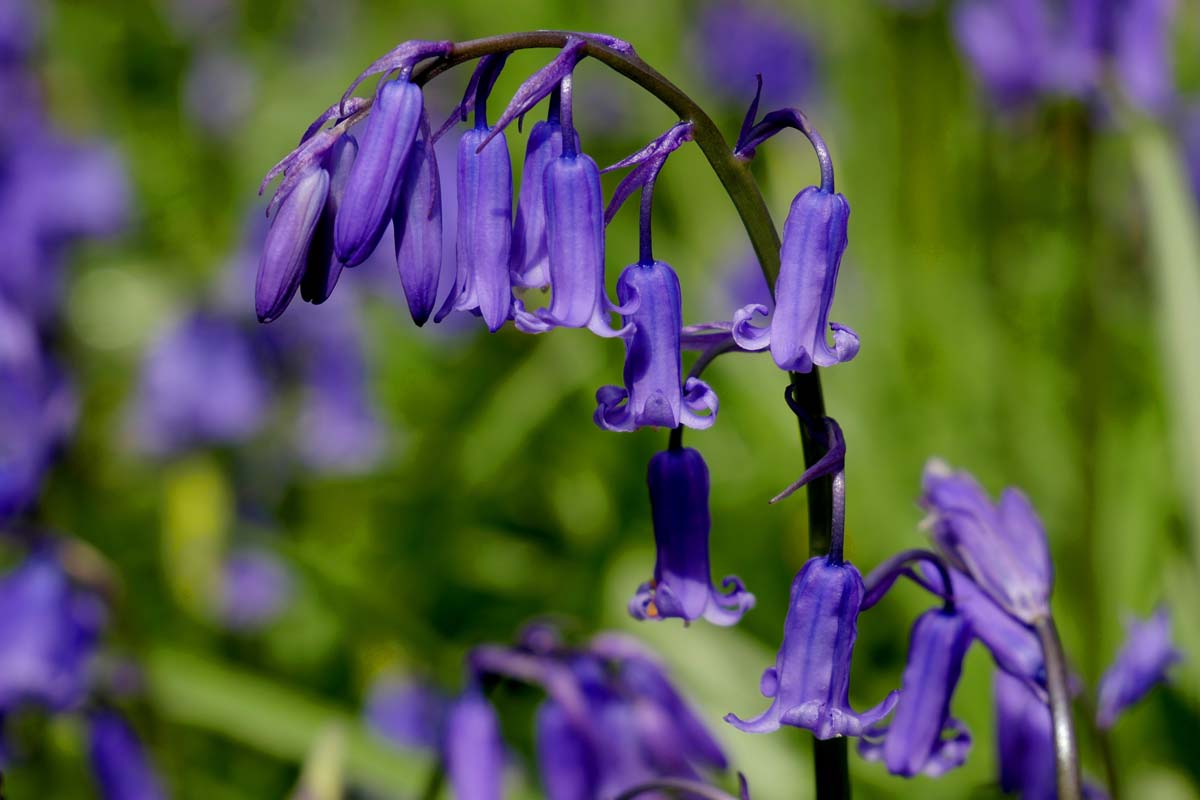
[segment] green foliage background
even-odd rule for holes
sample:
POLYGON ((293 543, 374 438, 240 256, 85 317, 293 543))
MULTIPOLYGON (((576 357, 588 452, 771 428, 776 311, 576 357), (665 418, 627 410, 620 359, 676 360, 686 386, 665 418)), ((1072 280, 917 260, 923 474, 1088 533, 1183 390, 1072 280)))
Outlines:
MULTIPOLYGON (((442 335, 413 328, 401 310, 383 302, 368 307, 373 386, 394 432, 385 466, 367 477, 273 485, 268 458, 202 452, 163 466, 140 461, 123 445, 122 422, 142 348, 215 279, 241 238, 261 175, 368 61, 405 38, 463 38, 542 26, 604 31, 629 39, 648 62, 710 106, 690 45, 698 5, 682 2, 280 2, 235 2, 234 25, 215 43, 246 58, 258 75, 253 111, 234 136, 206 138, 180 110, 180 83, 200 44, 172 27, 158 2, 67 0, 53 4, 42 67, 55 116, 75 133, 112 137, 127 156, 137 191, 138 221, 123 241, 80 251, 69 281, 65 341, 85 395, 82 431, 51 479, 44 506, 49 524, 93 543, 123 577, 115 648, 145 663, 149 693, 133 712, 177 798, 286 797, 315 741, 330 765, 330 722, 342 726, 348 774, 391 797, 416 793, 431 768, 424 755, 398 752, 366 734, 355 720, 365 689, 378 673, 395 668, 457 687, 464 651, 479 641, 507 641, 525 619, 552 613, 577 637, 608 626, 632 631, 661 650, 750 779, 755 800, 809 796, 807 735, 740 736, 719 721, 724 712, 756 713, 758 674, 774 658, 793 574, 807 556, 804 498, 769 507, 765 500, 803 469, 794 421, 780 398, 786 378, 764 357, 726 357, 707 373, 722 402, 720 424, 686 439, 705 454, 713 474, 713 571, 741 575, 760 601, 737 629, 632 624, 623 611, 630 592, 650 574, 653 553, 643 469, 666 433, 604 434, 590 423, 595 387, 620 379, 622 347, 581 332, 442 335), (237 497, 268 498, 274 543, 298 571, 299 597, 285 617, 259 637, 231 636, 210 622, 200 597, 217 555, 238 526, 237 497)), ((820 88, 805 110, 829 142, 853 218, 834 316, 862 335, 860 357, 824 374, 828 405, 849 439, 848 557, 865 571, 894 551, 923 544, 916 501, 923 462, 934 454, 975 472, 990 490, 1021 485, 1046 519, 1058 571, 1053 607, 1082 680, 1093 685, 1122 639, 1121 618, 1168 602, 1189 661, 1117 726, 1112 741, 1126 798, 1196 798, 1200 780, 1200 660, 1196 443, 1195 351, 1184 346, 1200 329, 1200 289, 1193 298, 1196 214, 1167 132, 1119 115, 1104 122, 1067 103, 1008 119, 993 113, 952 46, 945 7, 910 16, 866 0, 787 5, 817 46, 820 88)), ((730 313, 717 286, 747 247, 735 214, 694 148, 674 156, 660 183, 655 250, 681 273, 688 322, 730 313)), ((857 797, 994 797, 990 659, 973 649, 953 708, 977 737, 968 765, 939 781, 894 779, 851 755, 857 797)), ((905 587, 862 619, 852 688, 857 705, 873 704, 900 681, 910 622, 930 601, 905 587)), ((576 84, 581 98, 598 91, 621 113, 580 121, 585 146, 608 164, 672 124, 670 113, 585 62, 576 84)), ((52 722, 33 760, 6 776, 11 797, 91 797, 75 723, 52 722)), ((801 140, 784 138, 762 149, 757 168, 779 222, 794 192, 816 180, 814 161, 801 140)), ((637 230, 625 214, 609 229, 609 276, 634 258, 637 230)), ((527 696, 508 697, 511 743, 528 753, 527 696)), ((1183 81, 1197 71, 1186 55, 1199 39, 1194 6, 1183 4, 1183 81)), ((545 55, 514 56, 497 93, 509 92, 545 55)), ((1082 715, 1088 773, 1103 778, 1096 745, 1082 715)), ((441 115, 467 78, 457 72, 434 101, 441 115)), ((742 108, 712 106, 731 136, 742 108)), ((537 796, 536 783, 514 777, 514 792, 537 796)), ((518 165, 523 136, 510 137, 518 165)))

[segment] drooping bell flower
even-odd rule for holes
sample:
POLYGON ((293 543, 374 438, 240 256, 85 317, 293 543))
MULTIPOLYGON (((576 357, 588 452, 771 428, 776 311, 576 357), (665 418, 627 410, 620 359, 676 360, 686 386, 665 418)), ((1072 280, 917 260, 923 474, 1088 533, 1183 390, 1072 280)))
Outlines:
POLYGON ((1176 0, 1127 0, 1127 2, 1104 4, 1110 15, 1114 70, 1125 96, 1142 111, 1159 116, 1169 113, 1175 106, 1175 80, 1171 55, 1173 30, 1177 5, 1176 0))
POLYGON ((598 406, 593 418, 599 427, 612 431, 632 431, 644 426, 675 427, 682 425, 696 429, 706 429, 714 423, 719 402, 714 391, 700 379, 690 377, 681 382, 681 298, 679 281, 673 269, 666 262, 654 261, 629 265, 618 279, 617 292, 620 304, 636 305, 633 311, 623 316, 626 325, 632 325, 632 332, 625 336, 626 358, 624 369, 625 387, 605 386, 596 391, 598 406))
POLYGON ((996 727, 997 761, 1000 787, 1003 791, 1038 800, 1050 800, 1057 797, 1054 748, 1050 709, 1023 682, 1003 671, 997 669, 993 678, 996 727))
POLYGON ((357 140, 349 133, 338 138, 323 158, 323 164, 330 177, 328 194, 309 247, 307 259, 300 285, 300 293, 303 300, 316 304, 324 303, 332 293, 341 273, 343 265, 334 252, 334 228, 350 170, 356 158, 358 150, 357 140))
POLYGON ((950 702, 960 677, 963 659, 971 641, 971 629, 962 615, 946 609, 931 609, 916 620, 911 633, 908 658, 903 677, 899 700, 890 723, 866 729, 858 751, 866 760, 882 760, 891 774, 907 777, 923 774, 934 778, 961 765, 966 759, 971 743, 970 734, 962 723, 950 716, 950 702))
POLYGON ((773 700, 767 710, 753 719, 743 720, 731 713, 724 719, 743 732, 766 733, 776 730, 783 724, 809 729, 819 740, 840 736, 858 736, 885 717, 896 704, 900 694, 894 691, 878 705, 860 714, 849 705, 850 664, 857 631, 857 618, 864 594, 863 579, 858 570, 848 562, 833 563, 823 555, 811 559, 802 567, 793 582, 782 642, 775 665, 764 670, 760 684, 761 694, 773 700))
POLYGON ((760 350, 769 346, 774 360, 781 369, 797 372, 810 372, 814 366, 826 367, 852 359, 859 350, 859 339, 852 329, 827 320, 833 301, 841 258, 847 244, 846 231, 849 207, 844 197, 819 187, 807 187, 794 200, 784 225, 780 270, 775 289, 776 306, 769 328, 755 329, 750 320, 754 314, 768 314, 768 307, 758 304, 745 306, 734 314, 733 337, 739 346, 748 350, 760 350), (834 343, 831 348, 826 338, 827 325, 832 331, 834 343))
POLYGON ((821 185, 807 187, 794 198, 784 225, 780 255, 780 270, 774 286, 775 308, 768 327, 759 329, 750 322, 755 314, 766 315, 769 309, 763 304, 746 305, 733 314, 732 339, 744 350, 760 350, 770 347, 773 360, 783 370, 806 373, 815 366, 826 367, 853 359, 859 350, 859 338, 851 328, 829 321, 842 256, 846 248, 849 206, 844 196, 835 192, 833 165, 826 144, 797 108, 785 108, 770 112, 755 124, 763 84, 760 76, 758 90, 746 114, 734 155, 741 159, 752 159, 758 146, 785 129, 795 129, 804 134, 813 147, 821 169, 821 185), (833 332, 832 348, 827 339, 827 326, 833 332))
POLYGON ((269 322, 279 317, 290 303, 298 288, 306 265, 310 243, 319 221, 327 198, 330 181, 330 174, 317 160, 303 165, 294 185, 278 205, 264 243, 255 286, 255 303, 257 316, 260 322, 269 322))
POLYGON ((396 79, 382 82, 377 90, 373 107, 363 126, 359 151, 348 175, 334 230, 335 253, 340 261, 351 267, 361 264, 373 253, 391 219, 398 185, 415 140, 424 109, 422 90, 403 75, 396 79))
POLYGON ((515 215, 511 246, 511 279, 515 288, 543 288, 549 285, 549 255, 546 236, 546 210, 543 178, 547 166, 562 154, 562 130, 558 118, 553 113, 549 119, 536 123, 530 132, 523 163, 521 184, 515 215))
POLYGON ((103 800, 159 800, 166 797, 161 781, 136 734, 126 721, 113 711, 102 709, 88 714, 88 749, 90 765, 103 800))
POLYGON ((498 721, 495 710, 478 688, 470 687, 452 705, 447 717, 443 753, 449 782, 455 797, 476 800, 501 800, 502 784, 505 755, 498 721))
POLYGON ((929 514, 924 523, 935 543, 953 565, 969 575, 986 594, 1006 611, 1028 625, 1049 614, 1049 600, 1053 579, 1053 568, 1042 523, 1023 493, 1011 487, 1003 492, 998 503, 993 504, 981 486, 966 472, 953 472, 944 462, 935 459, 927 463, 923 477, 923 494, 920 502, 929 514))
POLYGON ((393 220, 397 266, 411 316, 418 326, 423 326, 434 309, 442 265, 443 240, 440 178, 435 150, 427 131, 424 137, 416 141, 405 168, 393 220))
POLYGON ((676 448, 657 453, 650 461, 647 480, 649 485, 653 523, 657 553, 653 580, 641 585, 629 605, 631 615, 639 619, 662 619, 674 617, 690 622, 701 617, 716 625, 732 625, 739 621, 746 610, 753 607, 755 600, 736 576, 727 576, 722 584, 731 590, 724 595, 713 586, 710 578, 709 539, 711 524, 709 509, 709 471, 700 453, 692 448, 676 448))
POLYGON ((591 800, 596 797, 600 779, 600 768, 593 747, 573 723, 567 713, 551 699, 547 699, 539 707, 535 717, 535 733, 537 757, 542 785, 548 800, 591 800))
POLYGON ((1110 729, 1122 711, 1140 700, 1157 684, 1166 681, 1167 669, 1184 657, 1172 644, 1169 614, 1165 608, 1160 608, 1146 621, 1130 620, 1127 624, 1127 637, 1113 663, 1102 677, 1097 692, 1096 723, 1102 729, 1110 729))
POLYGON ((106 616, 103 604, 95 594, 75 584, 64 571, 52 546, 44 543, 18 566, 0 579, 0 640, 5 643, 0 649, 0 716, 19 705, 30 702, 54 713, 76 708, 87 696, 88 672, 106 616))

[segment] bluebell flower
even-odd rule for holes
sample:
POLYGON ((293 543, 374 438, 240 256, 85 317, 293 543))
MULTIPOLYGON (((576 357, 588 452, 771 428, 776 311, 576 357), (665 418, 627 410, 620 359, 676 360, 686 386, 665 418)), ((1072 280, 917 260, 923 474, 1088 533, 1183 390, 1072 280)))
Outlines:
POLYGON ((349 173, 334 229, 334 246, 337 257, 348 266, 355 266, 366 260, 375 249, 391 219, 398 187, 425 109, 421 87, 402 77, 381 82, 376 92, 374 105, 363 126, 358 154, 349 173))
POLYGON ((501 800, 505 754, 497 717, 494 709, 478 688, 471 687, 452 704, 447 716, 443 751, 449 783, 456 797, 473 800, 501 800))
POLYGON ((1166 680, 1168 669, 1184 657, 1172 644, 1170 616, 1165 608, 1160 608, 1146 621, 1130 620, 1127 624, 1127 637, 1113 663, 1104 674, 1098 687, 1096 721, 1101 730, 1111 728, 1120 714, 1143 697, 1156 685, 1166 680))
POLYGON ((567 713, 554 700, 546 699, 538 708, 535 718, 535 742, 541 782, 547 800, 591 800, 596 797, 601 778, 601 768, 591 743, 575 726, 567 713))
POLYGON ((674 270, 666 263, 656 260, 649 263, 636 263, 627 267, 618 280, 617 291, 619 303, 634 305, 633 310, 623 316, 625 323, 633 326, 625 338, 624 387, 606 386, 598 390, 594 420, 599 427, 613 431, 632 431, 644 426, 706 428, 714 424, 719 402, 714 391, 698 378, 681 379, 681 359, 680 340, 682 321, 680 285, 674 270))
POLYGON ((1034 800, 1051 800, 1057 797, 1054 748, 1050 709, 1022 681, 998 669, 993 679, 996 727, 997 759, 1000 787, 1004 792, 1018 792, 1022 798, 1034 800))
POLYGON ((136 734, 126 721, 113 711, 102 709, 88 713, 88 752, 90 764, 103 800, 160 800, 167 796, 160 779, 136 734))
POLYGON ((841 736, 858 736, 885 717, 896 704, 900 694, 894 691, 878 705, 864 712, 854 712, 849 703, 850 664, 857 631, 857 619, 864 593, 864 584, 860 572, 848 562, 835 563, 820 555, 807 561, 793 581, 782 641, 775 665, 764 670, 760 685, 761 693, 772 701, 768 709, 753 719, 743 720, 733 714, 727 714, 725 720, 740 730, 751 733, 769 733, 784 724, 808 729, 820 740, 841 736))
POLYGON ((328 194, 331 176, 321 163, 314 161, 300 168, 295 184, 280 199, 263 247, 255 289, 255 307, 259 322, 269 322, 278 318, 290 303, 300 285, 308 259, 310 243, 318 225, 328 194))
POLYGON ((325 302, 331 295, 339 279, 344 266, 334 253, 334 228, 348 177, 358 151, 357 140, 349 133, 338 138, 321 160, 322 167, 329 175, 329 186, 325 201, 309 244, 299 285, 300 295, 305 301, 317 304, 325 302))
POLYGON ((419 327, 426 322, 434 309, 442 267, 443 241, 441 187, 435 146, 427 132, 416 141, 404 171, 393 221, 397 266, 411 316, 419 327))
POLYGON ((1125 97, 1141 111, 1158 116, 1166 115, 1175 105, 1175 81, 1171 56, 1173 31, 1177 0, 1118 0, 1110 3, 1099 2, 1100 8, 1108 12, 1109 38, 1114 70, 1125 97))
POLYGON ((373 683, 365 704, 364 715, 371 730, 399 746, 412 749, 435 750, 442 740, 442 731, 448 708, 447 698, 435 688, 420 681, 396 676, 384 676, 373 683))
POLYGON ((966 472, 954 472, 943 462, 933 459, 925 466, 921 504, 929 514, 924 523, 937 546, 954 566, 967 574, 990 598, 1020 621, 1030 624, 1049 614, 1049 600, 1053 579, 1053 568, 1043 525, 1025 495, 1015 488, 1007 488, 995 505, 979 484, 966 472))
POLYGON ((291 601, 293 593, 292 576, 286 562, 266 549, 244 547, 233 551, 225 558, 221 571, 217 613, 220 621, 232 630, 255 630, 269 624, 285 611, 291 601))
POLYGON ((52 712, 76 709, 85 699, 89 686, 89 667, 95 654, 97 643, 106 621, 106 610, 100 598, 90 591, 76 585, 63 569, 52 542, 44 542, 16 567, 0 579, 0 606, 6 611, 0 617, 0 684, 0 717, 17 706, 30 703, 52 712))
POLYGON ((515 288, 543 288, 549 286, 549 254, 546 236, 547 218, 544 191, 544 175, 547 166, 562 154, 562 126, 552 107, 551 117, 534 125, 528 137, 522 170, 522 176, 511 242, 511 278, 515 288))
POLYGON ((971 629, 962 615, 947 609, 933 609, 919 616, 912 628, 908 658, 902 682, 900 697, 890 724, 868 728, 859 744, 859 753, 868 760, 882 760, 890 773, 904 777, 920 774, 936 777, 963 764, 972 743, 970 734, 962 723, 950 716, 950 702, 961 675, 963 659, 971 642, 971 629))
POLYGON ((746 610, 753 607, 755 600, 736 576, 727 576, 722 583, 731 591, 724 595, 713 586, 710 578, 709 539, 711 524, 709 509, 709 471, 700 453, 690 448, 677 448, 658 453, 651 459, 648 469, 648 481, 657 554, 653 579, 641 585, 629 605, 630 614, 639 619, 662 619, 676 617, 688 622, 702 617, 713 624, 731 625, 739 621, 746 610))
POLYGON ((264 366, 264 351, 249 331, 225 316, 201 312, 191 315, 169 327, 144 355, 130 422, 138 448, 155 455, 168 455, 189 448, 241 442, 256 433, 265 422, 273 394, 264 366))
POLYGON ((754 314, 768 314, 768 307, 758 304, 746 306, 736 312, 733 321, 733 339, 745 350, 760 350, 769 346, 774 360, 781 369, 798 372, 809 372, 816 366, 826 367, 852 359, 858 353, 859 341, 855 331, 827 320, 834 296, 840 263, 847 242, 846 233, 849 207, 844 197, 819 187, 807 187, 795 198, 784 226, 780 273, 775 288, 776 306, 768 329, 756 329, 750 321, 754 314), (832 330, 834 343, 831 348, 826 339, 826 327, 832 330))
POLYGON ((692 56, 710 86, 727 102, 740 104, 753 89, 756 75, 761 75, 769 96, 775 104, 797 105, 806 99, 815 81, 815 61, 811 42, 798 26, 795 18, 764 4, 739 0, 719 0, 706 5, 699 16, 692 56))

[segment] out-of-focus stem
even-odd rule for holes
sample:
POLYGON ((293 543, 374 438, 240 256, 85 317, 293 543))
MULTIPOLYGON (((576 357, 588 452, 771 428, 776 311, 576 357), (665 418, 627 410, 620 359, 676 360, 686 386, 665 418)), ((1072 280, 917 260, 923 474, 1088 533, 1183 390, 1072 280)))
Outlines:
POLYGON ((1047 688, 1050 700, 1059 800, 1082 800, 1082 783, 1075 730, 1071 705, 1071 696, 1067 666, 1061 642, 1052 617, 1048 615, 1037 620, 1034 626, 1041 644, 1046 668, 1047 688))

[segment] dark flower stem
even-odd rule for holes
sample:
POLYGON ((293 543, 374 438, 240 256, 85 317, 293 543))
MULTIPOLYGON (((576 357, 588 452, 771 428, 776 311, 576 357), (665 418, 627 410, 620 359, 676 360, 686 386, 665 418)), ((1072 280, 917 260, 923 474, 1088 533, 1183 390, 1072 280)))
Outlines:
POLYGON ((1062 644, 1052 617, 1048 615, 1036 620, 1034 627, 1042 647, 1046 669, 1047 685, 1050 701, 1057 775, 1058 800, 1082 800, 1082 783, 1071 703, 1071 696, 1067 666, 1062 644))
MULTIPOLYGON (((609 47, 588 38, 581 53, 599 61, 652 94, 683 119, 692 122, 694 138, 739 214, 772 294, 780 266, 780 238, 761 191, 750 170, 749 161, 735 157, 732 148, 710 116, 693 99, 633 53, 609 47)), ((420 85, 454 66, 486 55, 532 48, 563 48, 572 34, 564 31, 535 31, 500 35, 455 44, 448 55, 432 61, 414 71, 413 80, 420 85)), ((837 800, 850 797, 846 740, 813 740, 817 800, 837 800)), ((807 485, 810 555, 827 553, 832 542, 832 479, 824 476, 807 485)), ((826 415, 819 373, 815 367, 810 373, 791 373, 794 399, 812 419, 823 419, 826 415)), ((825 445, 812 439, 801 423, 800 430, 805 467, 813 465, 824 455, 825 445)))

